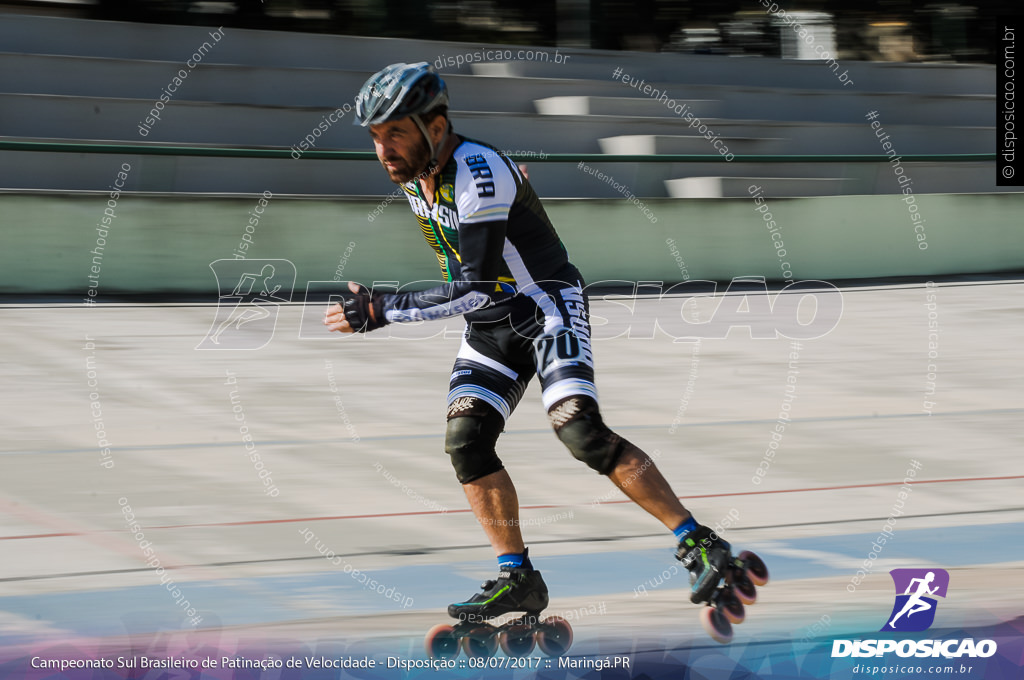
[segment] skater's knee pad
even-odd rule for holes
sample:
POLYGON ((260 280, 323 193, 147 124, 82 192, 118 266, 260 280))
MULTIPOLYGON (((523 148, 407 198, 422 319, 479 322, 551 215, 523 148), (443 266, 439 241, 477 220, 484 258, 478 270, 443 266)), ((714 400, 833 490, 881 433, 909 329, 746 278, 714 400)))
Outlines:
POLYGON ((627 442, 608 428, 603 422, 597 403, 592 398, 583 396, 572 396, 555 403, 548 411, 549 419, 558 437, 569 450, 573 456, 601 474, 609 474, 625 449, 627 442))
POLYGON ((445 450, 449 455, 458 479, 463 485, 503 469, 503 466, 495 451, 495 444, 504 427, 504 420, 499 412, 484 401, 471 397, 462 397, 454 401, 449 407, 445 443, 445 450))

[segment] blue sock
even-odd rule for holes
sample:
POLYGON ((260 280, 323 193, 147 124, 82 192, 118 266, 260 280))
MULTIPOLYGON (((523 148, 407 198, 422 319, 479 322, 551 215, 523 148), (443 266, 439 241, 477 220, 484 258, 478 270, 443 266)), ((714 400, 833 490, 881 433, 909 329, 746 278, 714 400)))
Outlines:
POLYGON ((522 553, 511 553, 503 554, 498 556, 498 562, 499 568, 511 568, 524 567, 532 570, 532 564, 529 559, 528 554, 528 548, 522 553))
POLYGON ((686 536, 688 534, 697 528, 698 526, 695 520, 692 516, 676 528, 673 532, 678 541, 682 541, 686 536))

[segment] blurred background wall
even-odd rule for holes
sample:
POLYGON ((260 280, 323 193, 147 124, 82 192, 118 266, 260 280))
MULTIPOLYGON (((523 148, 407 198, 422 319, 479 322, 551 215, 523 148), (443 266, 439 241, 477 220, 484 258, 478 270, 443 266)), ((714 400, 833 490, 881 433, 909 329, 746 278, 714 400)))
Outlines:
POLYGON ((589 279, 672 280, 738 277, 839 279, 999 272, 1024 269, 1024 236, 1016 227, 1024 198, 1018 187, 996 185, 995 136, 996 68, 990 61, 997 4, 911 6, 904 2, 867 2, 853 12, 828 2, 795 2, 782 8, 838 60, 833 69, 759 2, 559 2, 555 3, 433 2, 112 2, 100 0, 0 4, 0 209, 5 216, 0 262, 0 293, 75 293, 86 284, 97 227, 107 209, 116 211, 104 260, 103 291, 111 293, 216 293, 209 262, 231 256, 261 195, 273 195, 246 257, 293 259, 301 281, 329 279, 351 243, 357 244, 347 276, 405 281, 434 277, 436 267, 401 196, 380 169, 363 128, 352 124, 351 100, 369 74, 394 61, 427 61, 436 65, 452 92, 451 118, 458 132, 519 156, 560 233, 589 279), (185 68, 189 72, 165 103, 157 100, 185 68), (114 180, 121 191, 114 208, 108 206, 114 180), (203 57, 193 68, 185 62, 201 48, 203 57), (899 155, 890 162, 883 141, 899 155))
POLYGON ((789 53, 787 28, 765 11, 774 5, 801 16, 801 23, 833 33, 840 58, 870 61, 928 61, 995 62, 997 15, 1015 13, 1019 4, 1011 0, 976 0, 972 2, 922 2, 918 0, 863 0, 854 4, 837 0, 803 0, 787 2, 752 0, 522 0, 513 3, 494 0, 25 0, 0 3, 0 12, 23 11, 112 20, 205 25, 386 37, 410 37, 448 41, 583 47, 600 49, 778 56, 800 56, 789 53))

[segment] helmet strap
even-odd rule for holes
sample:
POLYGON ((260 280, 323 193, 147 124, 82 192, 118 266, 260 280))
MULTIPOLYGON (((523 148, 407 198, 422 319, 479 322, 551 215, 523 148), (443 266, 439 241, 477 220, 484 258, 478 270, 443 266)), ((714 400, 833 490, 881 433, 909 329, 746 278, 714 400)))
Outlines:
POLYGON ((449 135, 452 129, 450 120, 439 143, 436 147, 429 133, 419 114, 413 114, 410 117, 417 126, 425 138, 430 150, 430 160, 425 169, 426 174, 432 174, 437 166, 439 152, 444 148, 449 135))

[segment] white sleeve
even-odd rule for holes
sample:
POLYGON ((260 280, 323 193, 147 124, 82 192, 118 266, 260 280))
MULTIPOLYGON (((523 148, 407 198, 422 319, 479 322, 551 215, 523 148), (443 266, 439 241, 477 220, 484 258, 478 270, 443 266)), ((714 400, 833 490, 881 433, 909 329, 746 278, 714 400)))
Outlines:
POLYGON ((467 154, 458 158, 459 171, 456 177, 455 195, 460 224, 470 224, 481 222, 507 220, 510 210, 518 189, 519 174, 518 167, 514 171, 495 153, 489 149, 487 153, 467 154))

